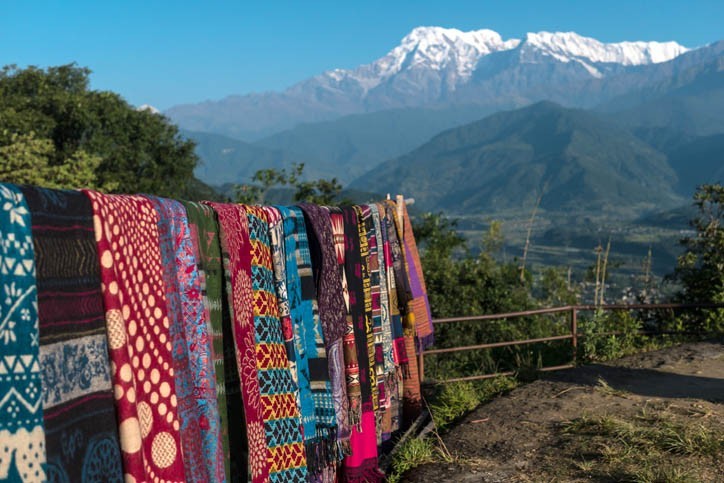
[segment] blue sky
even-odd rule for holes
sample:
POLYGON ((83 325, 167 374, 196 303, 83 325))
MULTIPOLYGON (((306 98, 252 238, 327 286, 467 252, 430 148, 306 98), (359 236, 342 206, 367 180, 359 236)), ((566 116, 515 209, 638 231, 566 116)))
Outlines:
POLYGON ((117 91, 133 104, 149 103, 163 109, 179 103, 196 102, 255 91, 278 90, 330 68, 351 68, 382 56, 416 25, 437 25, 465 30, 488 28, 498 31, 504 38, 519 37, 528 31, 573 31, 605 41, 640 40, 675 40, 691 48, 724 38, 724 1, 720 0, 632 0, 564 1, 560 0, 394 1, 232 1, 74 1, 0 0, 0 65, 8 64, 49 66, 72 62, 92 68, 92 87, 117 91))

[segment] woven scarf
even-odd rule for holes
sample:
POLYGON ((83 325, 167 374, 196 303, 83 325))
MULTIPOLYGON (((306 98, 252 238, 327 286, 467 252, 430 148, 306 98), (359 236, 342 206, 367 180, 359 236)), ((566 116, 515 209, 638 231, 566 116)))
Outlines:
POLYGON ((404 236, 403 241, 406 264, 412 299, 409 303, 409 313, 414 314, 415 334, 417 345, 417 351, 430 347, 434 342, 434 336, 431 313, 420 259, 406 205, 403 202, 402 207, 404 236))
POLYGON ((367 205, 360 205, 360 210, 362 214, 362 219, 369 250, 368 264, 369 270, 372 316, 372 325, 374 340, 374 368, 377 384, 373 391, 377 392, 379 399, 379 404, 376 412, 377 444, 381 445, 383 433, 390 435, 390 418, 388 413, 389 403, 387 392, 387 375, 385 368, 382 293, 381 266, 380 259, 384 262, 382 255, 379 249, 378 241, 381 245, 381 240, 378 236, 373 217, 372 207, 367 205))
POLYGON ((362 407, 362 397, 360 381, 360 371, 354 327, 354 320, 350 310, 350 296, 346 273, 346 264, 347 260, 346 253, 344 214, 340 208, 329 207, 329 215, 333 233, 336 257, 341 269, 343 293, 346 307, 346 328, 343 340, 343 349, 346 392, 349 403, 349 418, 351 426, 357 426, 361 423, 362 407))
MULTIPOLYGON (((371 372, 370 351, 374 357, 374 339, 370 337, 372 333, 371 310, 371 302, 367 261, 369 257, 366 236, 360 237, 360 230, 363 225, 358 207, 342 207, 344 225, 345 243, 345 269, 348 283, 350 311, 356 360, 346 361, 347 365, 356 363, 359 376, 358 383, 349 379, 348 392, 359 391, 362 405, 360 423, 353 427, 350 442, 351 454, 344 459, 344 474, 346 481, 382 481, 383 477, 378 469, 376 424, 374 410, 373 393, 377 393, 376 386, 372 379, 373 367, 371 372)), ((345 346, 345 356, 352 355, 345 346)))
POLYGON ((304 204, 299 206, 304 214, 313 274, 318 300, 319 316, 327 352, 330 380, 337 423, 337 442, 341 453, 347 454, 349 450, 349 440, 351 433, 351 415, 345 373, 344 338, 347 327, 346 315, 347 311, 343 294, 341 273, 342 269, 335 247, 336 236, 333 232, 334 223, 330 219, 330 213, 325 209, 314 205, 304 204))
POLYGON ((99 263, 94 235, 93 214, 89 200, 82 192, 60 191, 31 187, 22 187, 31 214, 38 297, 40 363, 42 370, 43 404, 47 460, 46 470, 48 481, 122 481, 123 473, 111 382, 99 263))
MULTIPOLYGON (((232 328, 236 360, 243 403, 243 419, 237 419, 229 412, 229 434, 244 431, 247 441, 248 453, 247 458, 249 479, 254 483, 269 481, 271 465, 270 453, 265 438, 265 430, 260 383, 257 370, 257 359, 255 343, 252 282, 252 262, 248 220, 242 206, 228 204, 207 202, 217 213, 220 230, 221 247, 224 258, 224 270, 227 275, 227 294, 233 322, 232 328)), ((243 477, 247 472, 241 467, 237 473, 232 473, 232 477, 243 477)), ((232 378, 226 377, 227 387, 232 378)), ((233 365, 225 362, 225 366, 233 365)))
POLYGON ((312 274, 312 265, 304 218, 300 209, 296 207, 278 207, 283 220, 284 243, 286 258, 286 282, 289 299, 295 346, 297 354, 305 440, 308 466, 312 477, 324 481, 331 481, 339 456, 336 444, 337 428, 327 356, 321 324, 319 318, 316 291, 312 274), (311 417, 307 416, 311 408, 311 417))
POLYGON ((201 282, 186 212, 182 204, 178 201, 150 196, 150 200, 159 216, 158 226, 163 264, 171 338, 172 339, 176 389, 181 420, 181 433, 187 482, 225 481, 221 441, 220 425, 216 394, 214 368, 212 363, 208 313, 204 306, 201 282))
MULTIPOLYGON (((217 405, 219 415, 225 474, 228 480, 232 479, 232 473, 229 442, 227 397, 225 377, 225 358, 223 332, 223 323, 224 315, 229 319, 228 310, 223 298, 223 275, 219 231, 215 213, 211 207, 199 203, 181 201, 186 210, 200 278, 205 309, 208 313, 209 326, 208 331, 211 337, 212 357, 215 373, 217 405)), ((236 392, 238 412, 236 418, 242 418, 240 387, 238 380, 235 386, 230 392, 236 392)), ((235 439, 234 454, 239 454, 240 436, 238 431, 230 436, 235 439)), ((232 361, 235 368, 235 362, 232 339, 230 340, 232 361)))
POLYGON ((111 361, 111 370, 126 480, 149 481, 156 479, 168 481, 185 481, 185 475, 179 431, 180 427, 175 390, 173 361, 165 292, 162 277, 163 272, 159 244, 158 217, 149 200, 140 196, 106 195, 86 190, 93 206, 95 234, 101 268, 101 277, 111 361))
POLYGON ((387 214, 394 228, 390 230, 390 241, 399 307, 402 317, 402 325, 404 341, 404 353, 407 360, 405 376, 403 380, 403 405, 401 423, 401 428, 406 428, 418 417, 421 411, 421 393, 417 361, 415 357, 416 348, 414 314, 411 310, 412 294, 408 277, 407 264, 401 239, 403 235, 402 227, 396 212, 396 203, 387 200, 387 214))
POLYGON ((39 362, 39 343, 38 304, 36 286, 36 272, 29 210, 22 194, 16 186, 0 183, 0 200, 2 207, 0 214, 0 273, 3 292, 0 301, 0 401, 0 479, 16 482, 46 481, 44 466, 46 459, 43 419, 41 372, 39 362))
POLYGON ((391 433, 400 428, 403 392, 403 380, 406 374, 409 374, 409 365, 406 352, 404 336, 399 306, 391 239, 396 240, 396 233, 393 220, 387 217, 386 204, 378 203, 376 207, 380 217, 380 229, 384 247, 383 251, 387 285, 387 291, 392 344, 392 356, 394 371, 393 377, 388 377, 388 384, 390 403, 391 433))
POLYGON ((247 206, 243 208, 247 213, 252 261, 251 265, 254 323, 258 373, 270 465, 270 482, 306 482, 307 471, 300 416, 295 394, 298 389, 292 378, 285 347, 281 324, 278 315, 278 307, 275 293, 272 261, 267 218, 263 207, 247 206))

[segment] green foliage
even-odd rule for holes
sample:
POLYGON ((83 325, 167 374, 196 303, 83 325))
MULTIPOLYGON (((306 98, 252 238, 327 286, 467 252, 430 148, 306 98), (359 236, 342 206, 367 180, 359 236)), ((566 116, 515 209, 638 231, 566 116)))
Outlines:
POLYGON ((393 457, 392 466, 392 472, 387 481, 391 482, 395 482, 399 481, 404 473, 422 464, 434 462, 436 458, 437 451, 433 442, 427 438, 414 438, 406 441, 397 449, 393 457))
POLYGON ((0 70, 0 149, 0 171, 5 181, 69 188, 89 187, 107 191, 130 192, 145 192, 174 197, 188 189, 197 160, 193 143, 180 138, 177 128, 163 116, 135 109, 115 93, 90 90, 89 85, 90 70, 72 64, 42 69, 35 67, 20 69, 14 66, 7 66, 0 70))
POLYGON ((588 362, 609 360, 619 358, 634 351, 638 344, 643 343, 642 338, 638 334, 641 328, 641 320, 628 311, 597 311, 591 317, 581 318, 579 324, 579 343, 581 351, 580 355, 583 360, 588 362))
POLYGON ((293 202, 307 202, 321 205, 342 204, 351 204, 348 200, 340 199, 342 187, 336 179, 320 179, 312 181, 303 180, 304 163, 298 164, 294 163, 291 170, 271 168, 258 170, 252 178, 253 184, 240 184, 233 187, 235 202, 246 204, 267 204, 271 201, 269 197, 273 189, 288 186, 294 189, 293 202))
MULTIPOLYGON (((717 184, 701 185, 694 196, 694 202, 699 214, 690 222, 696 234, 681 241, 687 251, 679 257, 675 276, 683 287, 679 297, 681 301, 689 303, 724 303, 724 186, 717 184)), ((724 309, 697 312, 687 319, 688 327, 695 330, 714 331, 724 331, 724 309)))

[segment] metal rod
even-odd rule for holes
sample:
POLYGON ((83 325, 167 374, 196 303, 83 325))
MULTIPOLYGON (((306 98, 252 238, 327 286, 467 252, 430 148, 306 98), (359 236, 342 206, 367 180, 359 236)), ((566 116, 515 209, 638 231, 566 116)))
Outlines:
POLYGON ((517 345, 522 345, 550 341, 571 339, 573 335, 569 334, 564 335, 541 338, 509 341, 483 344, 477 345, 457 347, 437 349, 426 350, 425 355, 439 354, 472 350, 501 347, 517 345))
POLYGON ((575 306, 571 308, 571 323, 572 345, 573 355, 572 362, 574 366, 577 362, 578 339, 577 328, 577 309, 575 306))
POLYGON ((420 381, 424 381, 424 353, 425 353, 422 347, 421 346, 419 354, 417 355, 418 369, 419 379, 420 381))
POLYGON ((432 320, 432 324, 441 324, 445 323, 490 320, 496 320, 546 314, 567 312, 574 308, 578 311, 609 310, 660 310, 664 309, 679 310, 702 308, 724 308, 724 304, 610 304, 608 305, 585 305, 567 306, 521 311, 496 314, 487 314, 471 316, 441 318, 432 320))

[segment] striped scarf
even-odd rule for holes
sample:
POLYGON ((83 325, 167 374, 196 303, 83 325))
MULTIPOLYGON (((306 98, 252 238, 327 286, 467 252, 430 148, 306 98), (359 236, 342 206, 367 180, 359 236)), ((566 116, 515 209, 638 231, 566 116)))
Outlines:
POLYGON ((274 286, 273 268, 267 217, 264 208, 255 206, 245 206, 249 227, 251 258, 251 278, 253 294, 253 307, 258 376, 264 416, 264 424, 270 464, 270 482, 304 482, 307 477, 306 459, 299 411, 297 407, 295 394, 297 388, 293 381, 286 352, 274 286))
POLYGON ((333 224, 328 211, 315 205, 305 204, 299 206, 304 214, 314 278, 318 300, 319 315, 328 357, 330 381, 332 388, 335 413, 338 426, 337 441, 341 452, 349 453, 350 423, 353 417, 348 396, 345 372, 344 337, 347 326, 346 315, 347 311, 343 294, 341 275, 342 271, 335 252, 335 235, 333 231, 333 224))
POLYGON ((354 384, 348 385, 348 393, 353 390, 360 392, 362 406, 360 423, 353 427, 350 442, 351 454, 344 460, 346 481, 382 481, 383 477, 378 468, 374 397, 377 388, 373 378, 374 368, 370 361, 370 352, 374 363, 374 341, 372 334, 370 286, 367 262, 369 255, 365 233, 360 237, 363 226, 359 207, 344 207, 343 212, 345 243, 345 270, 348 282, 349 298, 349 320, 351 321, 355 353, 346 350, 345 355, 351 355, 353 359, 345 362, 354 369, 355 362, 359 376, 357 389, 354 384))
POLYGON ((394 226, 390 231, 390 241, 392 249, 393 263, 395 273, 399 307, 402 315, 402 325, 407 366, 407 370, 403 382, 403 410, 402 427, 406 428, 418 417, 421 411, 421 393, 417 361, 415 357, 416 350, 415 327, 415 315, 412 311, 412 303, 413 297, 410 282, 408 276, 407 261, 403 244, 403 227, 396 213, 397 205, 391 201, 387 201, 387 210, 388 216, 394 226))
POLYGON ((40 356, 42 371, 43 398, 48 480, 53 481, 122 481, 123 473, 109 368, 108 348, 97 250, 94 237, 93 214, 88 198, 81 192, 51 190, 32 187, 22 187, 32 218, 32 231, 37 274, 40 356))
MULTIPOLYGON (((205 202, 216 211, 220 230, 220 237, 226 280, 228 302, 233 321, 232 328, 236 360, 243 403, 243 417, 231 417, 242 413, 233 414, 229 411, 229 434, 240 433, 247 442, 248 454, 246 453, 247 471, 241 469, 231 475, 241 477, 248 472, 249 480, 255 483, 269 481, 271 461, 266 441, 255 345, 253 303, 250 241, 248 220, 242 206, 229 204, 205 202)), ((233 373, 226 372, 227 388, 234 378, 233 373)), ((225 368, 234 365, 225 361, 225 368)))
POLYGON ((148 196, 159 216, 158 225, 169 318, 175 371, 174 375, 181 426, 181 433, 187 481, 197 482, 206 481, 221 481, 225 479, 221 446, 214 373, 211 357, 211 346, 208 331, 208 313, 204 308, 200 279, 185 208, 178 201, 148 196))
POLYGON ((294 338, 294 349, 296 354, 298 375, 307 459, 309 470, 313 475, 330 475, 329 467, 334 468, 338 459, 336 440, 337 427, 325 345, 319 317, 314 281, 312 275, 312 265, 303 214, 299 208, 278 207, 283 223, 286 285, 289 298, 289 306, 294 338))
POLYGON ((137 481, 152 481, 156 478, 168 481, 185 481, 185 474, 179 430, 178 400, 175 390, 172 345, 170 338, 166 294, 164 289, 158 227, 158 216, 150 202, 141 196, 119 195, 106 195, 86 190, 93 207, 96 239, 101 268, 101 275, 110 353, 121 449, 123 454, 125 480, 133 478, 137 481))
POLYGON ((376 377, 377 387, 372 389, 379 394, 379 404, 376 411, 377 445, 381 445, 383 432, 389 434, 389 424, 385 427, 385 422, 389 423, 387 385, 387 375, 385 371, 384 340, 382 296, 381 264, 380 259, 380 252, 378 244, 382 242, 378 236, 373 217, 373 212, 371 206, 363 205, 359 207, 362 214, 362 224, 364 228, 369 250, 369 259, 368 257, 372 315, 372 324, 374 340, 374 363, 373 367, 376 377))
POLYGON ((44 467, 46 459, 43 419, 41 371, 39 361, 38 299, 36 289, 36 271, 31 233, 31 219, 25 199, 18 188, 9 184, 0 184, 0 200, 2 207, 0 214, 0 276, 3 292, 0 302, 1 315, 0 322, 0 444, 0 478, 16 482, 46 481, 44 467))
MULTIPOLYGON (((387 281, 387 292, 389 312, 389 319, 392 342, 392 376, 387 378, 390 402, 390 432, 400 430, 400 416, 402 396, 403 381, 405 374, 409 374, 409 364, 407 358, 407 351, 405 347, 405 338, 402 328, 402 321, 397 296, 397 286, 395 280, 395 272, 390 237, 396 239, 394 224, 387 216, 385 204, 376 204, 377 211, 380 215, 380 232, 382 236, 382 242, 384 255, 385 277, 387 281)), ((385 351, 385 370, 388 366, 388 355, 385 351)))

